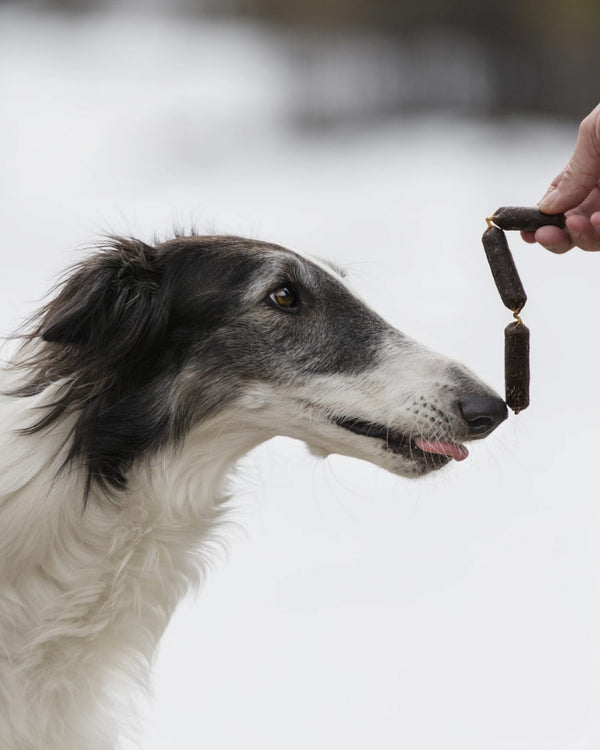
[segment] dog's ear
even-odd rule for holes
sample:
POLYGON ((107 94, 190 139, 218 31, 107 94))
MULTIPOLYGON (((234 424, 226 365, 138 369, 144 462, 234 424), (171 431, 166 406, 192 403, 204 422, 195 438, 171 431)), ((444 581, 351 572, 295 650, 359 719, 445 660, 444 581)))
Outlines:
POLYGON ((77 348, 83 356, 101 353, 105 360, 114 363, 125 361, 134 362, 144 358, 163 336, 166 329, 168 312, 161 289, 162 271, 156 249, 135 239, 113 238, 98 253, 80 264, 64 283, 59 293, 45 308, 38 332, 45 341, 71 345, 77 348))

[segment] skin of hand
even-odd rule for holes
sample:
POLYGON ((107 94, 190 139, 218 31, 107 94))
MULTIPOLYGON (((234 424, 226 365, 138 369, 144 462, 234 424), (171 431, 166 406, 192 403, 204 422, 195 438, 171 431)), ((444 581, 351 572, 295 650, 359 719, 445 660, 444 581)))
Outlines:
POLYGON ((554 253, 563 253, 575 246, 588 251, 600 251, 600 103, 580 124, 577 142, 573 154, 565 167, 552 182, 542 199, 538 204, 538 208, 545 213, 566 213, 566 226, 565 230, 552 226, 543 226, 535 232, 522 232, 522 237, 526 242, 533 243, 537 242, 554 253))

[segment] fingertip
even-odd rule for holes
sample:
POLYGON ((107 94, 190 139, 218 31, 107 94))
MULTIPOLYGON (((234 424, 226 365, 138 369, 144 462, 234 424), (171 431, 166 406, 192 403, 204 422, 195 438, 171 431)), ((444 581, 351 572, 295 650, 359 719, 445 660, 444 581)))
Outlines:
POLYGON ((522 231, 521 234, 521 238, 527 243, 531 244, 535 244, 536 242, 535 236, 535 232, 529 231, 522 231))
POLYGON ((569 235, 558 227, 546 225, 538 229, 535 233, 535 240, 546 249, 556 254, 561 254, 566 252, 574 246, 569 235))
POLYGON ((568 166, 559 177, 556 184, 552 183, 546 193, 537 204, 538 209, 544 213, 552 214, 557 213, 562 213, 576 207, 587 197, 594 186, 586 181, 582 182, 583 176, 578 173, 576 175, 572 174, 572 168, 568 166))
POLYGON ((566 217, 566 229, 572 235, 585 233, 589 225, 589 220, 586 216, 579 214, 572 214, 566 217))
POLYGON ((556 204, 560 202, 560 196, 556 188, 549 190, 536 205, 541 212, 549 214, 557 212, 555 208, 556 204))
POLYGON ((563 213, 577 205, 584 198, 575 197, 577 198, 570 197, 561 193, 557 190, 556 190, 546 196, 537 203, 537 207, 542 213, 549 214, 556 214, 563 213))

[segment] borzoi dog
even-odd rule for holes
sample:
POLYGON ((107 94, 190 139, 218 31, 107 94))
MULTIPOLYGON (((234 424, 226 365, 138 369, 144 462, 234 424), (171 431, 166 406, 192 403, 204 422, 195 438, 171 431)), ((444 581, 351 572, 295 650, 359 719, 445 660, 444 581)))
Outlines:
POLYGON ((488 436, 506 416, 505 402, 461 365, 432 352, 390 326, 348 290, 340 271, 276 245, 239 238, 190 236, 151 246, 132 239, 113 238, 73 269, 53 298, 30 323, 21 349, 2 375, 0 471, 0 747, 4 750, 108 750, 118 741, 120 700, 128 681, 143 683, 159 639, 179 601, 199 579, 223 509, 228 472, 238 459, 258 444, 278 434, 298 438, 322 454, 339 453, 364 459, 399 475, 414 478, 468 456, 463 442, 488 436))

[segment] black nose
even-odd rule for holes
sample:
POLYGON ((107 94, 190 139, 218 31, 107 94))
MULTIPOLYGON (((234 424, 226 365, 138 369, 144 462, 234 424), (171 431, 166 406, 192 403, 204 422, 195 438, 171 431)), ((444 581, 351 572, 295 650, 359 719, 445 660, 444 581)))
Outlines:
POLYGON ((505 403, 499 396, 484 394, 478 394, 465 397, 459 403, 459 409, 461 414, 468 426, 470 436, 474 438, 479 437, 484 437, 491 433, 499 424, 507 418, 507 408, 505 403))

